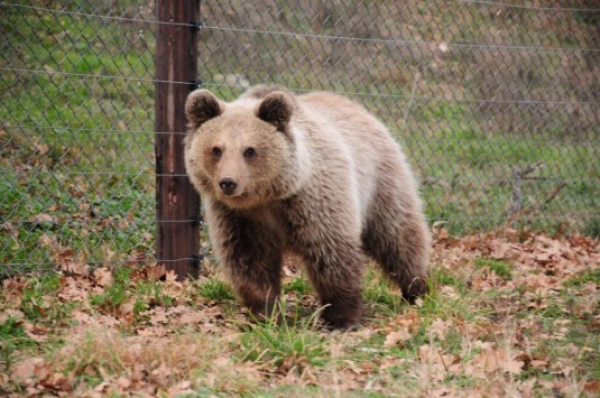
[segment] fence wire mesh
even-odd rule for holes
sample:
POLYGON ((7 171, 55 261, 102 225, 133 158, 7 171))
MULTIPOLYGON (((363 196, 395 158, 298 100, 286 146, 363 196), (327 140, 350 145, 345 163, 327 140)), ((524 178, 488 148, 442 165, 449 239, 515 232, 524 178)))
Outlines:
MULTIPOLYGON (((312 0, 201 2, 199 53, 199 77, 203 86, 229 101, 254 84, 279 84, 299 93, 314 90, 336 91, 359 101, 380 118, 403 145, 421 181, 429 222, 460 234, 508 226, 550 231, 576 231, 600 236, 600 150, 600 9, 596 0, 502 1, 445 0, 371 1, 312 0)), ((138 0, 121 1, 99 0, 65 2, 45 1, 0 2, 0 72, 0 165, 3 177, 0 181, 0 276, 32 270, 154 261, 154 232, 156 228, 154 158, 155 2, 138 0)))

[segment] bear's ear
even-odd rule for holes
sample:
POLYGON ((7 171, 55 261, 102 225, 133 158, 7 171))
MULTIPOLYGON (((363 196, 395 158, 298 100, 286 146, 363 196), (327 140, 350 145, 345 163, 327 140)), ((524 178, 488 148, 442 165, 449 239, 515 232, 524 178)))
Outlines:
POLYGON ((219 100, 209 91, 202 89, 198 89, 189 94, 185 104, 185 111, 186 117, 192 128, 195 129, 205 122, 220 115, 223 111, 219 100))
POLYGON ((285 131, 294 111, 295 105, 294 100, 286 93, 282 91, 273 91, 265 96, 258 108, 258 117, 262 120, 275 125, 278 130, 285 131))

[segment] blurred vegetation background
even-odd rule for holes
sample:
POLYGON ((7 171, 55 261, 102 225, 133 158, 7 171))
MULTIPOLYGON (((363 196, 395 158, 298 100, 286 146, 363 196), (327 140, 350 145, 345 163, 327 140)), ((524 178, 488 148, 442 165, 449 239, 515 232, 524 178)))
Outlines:
MULTIPOLYGON (((580 232, 600 238, 600 36, 600 8, 595 0, 502 1, 432 0, 383 1, 289 0, 245 2, 236 0, 227 2, 201 1, 199 78, 203 86, 229 101, 254 84, 277 83, 299 93, 314 90, 336 91, 361 102, 388 126, 405 150, 420 177, 428 219, 436 229, 444 228, 453 234, 465 234, 508 227, 553 233, 580 232)), ((54 267, 59 262, 84 262, 92 266, 153 261, 155 228, 154 159, 154 0, 99 0, 81 1, 23 0, 0 3, 0 170, 0 275, 54 267)))

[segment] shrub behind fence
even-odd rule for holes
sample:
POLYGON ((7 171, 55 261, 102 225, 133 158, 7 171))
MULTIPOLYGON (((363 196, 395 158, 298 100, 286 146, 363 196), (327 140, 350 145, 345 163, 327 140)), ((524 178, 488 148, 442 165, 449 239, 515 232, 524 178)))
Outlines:
MULTIPOLYGON (((423 1, 261 1, 201 2, 200 15, 189 20, 200 22, 198 73, 200 84, 228 101, 243 92, 251 84, 276 83, 299 93, 312 90, 336 91, 361 102, 384 121, 401 142, 420 177, 429 221, 454 233, 467 233, 509 226, 551 231, 579 231, 600 236, 600 163, 597 159, 600 145, 600 10, 595 1, 423 1)), ((94 0, 83 2, 24 1, 0 3, 0 30, 4 39, 0 44, 0 169, 0 275, 30 270, 153 262, 156 224, 154 140, 155 34, 157 24, 154 2, 94 0)))

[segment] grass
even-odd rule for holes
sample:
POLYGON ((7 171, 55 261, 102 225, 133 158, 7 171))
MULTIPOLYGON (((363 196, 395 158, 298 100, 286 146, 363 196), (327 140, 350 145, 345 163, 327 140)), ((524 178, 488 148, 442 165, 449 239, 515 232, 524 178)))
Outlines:
POLYGON ((203 297, 209 300, 219 301, 230 300, 234 299, 234 296, 230 287, 226 283, 219 279, 215 278, 211 278, 206 281, 200 285, 199 290, 199 294, 203 297))
POLYGON ((17 353, 24 350, 28 351, 35 347, 36 342, 28 337, 21 322, 9 317, 9 318, 0 323, 0 362, 3 364, 2 371, 7 372, 13 364, 13 359, 17 353))
POLYGON ((564 283, 568 286, 579 286, 588 283, 600 283, 600 268, 595 268, 597 269, 583 271, 583 272, 579 274, 574 276, 564 283))
POLYGON ((23 291, 20 309, 28 320, 35 321, 46 318, 53 319, 60 319, 60 313, 64 311, 65 306, 55 300, 49 299, 58 291, 61 286, 60 276, 56 274, 45 274, 41 276, 31 279, 23 291))
POLYGON ((307 367, 322 367, 327 356, 327 346, 323 334, 318 330, 317 323, 318 310, 304 320, 300 318, 301 311, 297 308, 292 310, 292 315, 288 326, 288 320, 279 321, 279 314, 288 312, 284 301, 280 301, 276 312, 271 318, 264 322, 250 324, 248 332, 243 334, 239 342, 240 357, 242 361, 248 361, 268 367, 272 367, 276 372, 301 374, 307 367))
MULTIPOLYGON (((600 175, 600 170, 593 160, 593 150, 584 142, 562 142, 538 137, 516 139, 512 136, 488 133, 473 129, 468 123, 440 128, 435 125, 447 123, 448 115, 442 115, 424 123, 432 126, 426 144, 419 138, 403 139, 407 148, 413 148, 416 166, 425 182, 422 193, 425 198, 444 198, 444 201, 426 200, 426 212, 434 220, 447 222, 446 227, 452 234, 463 234, 473 230, 489 230, 502 225, 526 227, 537 230, 557 231, 566 226, 587 231, 593 235, 595 219, 583 217, 595 203, 594 197, 598 194, 598 185, 593 183, 593 179, 600 175), (540 161, 544 165, 519 181, 522 192, 518 201, 523 210, 511 217, 510 210, 516 202, 515 193, 516 171, 532 165, 540 161), (452 161, 439 157, 441 153, 453 155, 452 161), (566 203, 569 211, 564 212, 566 203), (458 219, 457 214, 464 215, 458 219)), ((462 117, 459 112, 453 117, 462 117)))
POLYGON ((475 265, 479 268, 486 268, 498 276, 506 280, 512 279, 511 270, 511 265, 504 261, 499 261, 491 259, 480 258, 475 260, 475 265))
POLYGON ((152 108, 153 84, 144 81, 152 77, 154 60, 147 47, 138 52, 124 29, 107 29, 99 20, 73 16, 68 14, 36 13, 26 9, 10 8, 3 25, 10 33, 20 56, 0 59, 0 66, 12 68, 1 73, 0 89, 9 100, 0 107, 1 168, 5 177, 0 185, 0 216, 4 224, 0 232, 0 261, 8 266, 1 273, 48 268, 52 264, 57 265, 56 252, 66 248, 81 254, 88 262, 98 264, 128 258, 135 250, 148 251, 154 245, 143 236, 153 229, 154 178, 153 174, 153 116, 148 110, 152 108), (44 236, 52 238, 53 245, 39 245, 44 236), (97 76, 81 80, 81 73, 97 76), (134 81, 113 77, 124 74, 134 81), (35 222, 40 216, 48 222, 35 222), (34 37, 44 31, 39 40, 34 37))
POLYGON ((155 395, 285 396, 418 396, 437 394, 521 395, 528 391, 540 396, 558 392, 568 396, 594 396, 599 378, 597 318, 600 306, 597 296, 598 278, 592 263, 580 263, 577 256, 597 258, 597 242, 576 237, 569 241, 534 235, 524 238, 516 232, 513 236, 480 235, 436 243, 430 293, 412 306, 403 303, 399 292, 370 267, 364 279, 364 304, 366 312, 361 329, 345 333, 324 331, 317 320, 320 308, 300 271, 287 276, 278 315, 263 322, 254 322, 227 286, 214 275, 199 281, 177 281, 174 275, 158 267, 138 268, 122 267, 66 276, 6 279, 0 301, 0 345, 0 366, 4 368, 3 393, 21 393, 34 385, 79 395, 94 390, 110 395, 134 394, 152 390, 155 395), (565 256, 550 258, 544 264, 535 262, 549 247, 560 247, 565 256), (504 256, 485 257, 479 253, 505 244, 504 256), (49 311, 59 297, 66 311, 49 311), (524 283, 537 275, 537 285, 522 290, 524 283), (520 264, 513 259, 515 252, 521 253, 520 264), (31 366, 38 370, 30 378, 31 366))
POLYGON ((110 312, 118 310, 121 305, 125 304, 131 295, 130 288, 131 281, 130 280, 130 275, 134 269, 126 267, 118 267, 114 273, 113 279, 114 279, 113 283, 100 294, 91 297, 90 302, 93 305, 110 312))

